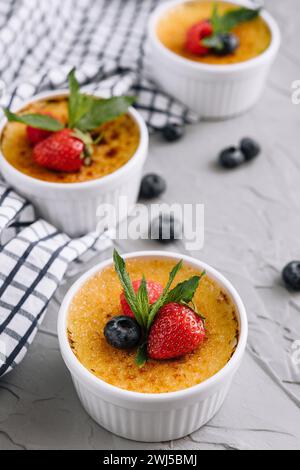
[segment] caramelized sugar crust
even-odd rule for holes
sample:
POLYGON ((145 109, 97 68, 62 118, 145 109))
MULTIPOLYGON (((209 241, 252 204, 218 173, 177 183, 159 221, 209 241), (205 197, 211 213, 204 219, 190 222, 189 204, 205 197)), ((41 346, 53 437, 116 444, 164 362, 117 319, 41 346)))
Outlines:
MULTIPOLYGON (((60 183, 78 183, 101 178, 110 174, 121 168, 132 158, 138 147, 140 139, 139 129, 136 123, 128 113, 113 121, 103 125, 93 133, 95 138, 101 133, 103 133, 103 139, 93 148, 95 149, 91 166, 83 166, 79 172, 75 173, 66 173, 49 170, 38 165, 33 159, 32 155, 33 149, 28 140, 26 134, 26 126, 19 123, 11 122, 7 124, 2 134, 1 143, 2 153, 9 163, 22 173, 37 179, 49 182, 60 183)), ((42 100, 32 104, 23 109, 21 114, 44 112, 49 113, 66 124, 68 117, 68 101, 65 97, 48 100, 42 100)))
MULTIPOLYGON (((150 361, 142 368, 138 368, 135 364, 135 351, 125 352, 112 348, 106 341, 103 334, 103 330, 107 321, 114 316, 121 314, 119 297, 122 289, 113 267, 109 267, 86 282, 77 294, 70 307, 68 321, 68 332, 70 344, 79 361, 94 375, 110 384, 127 390, 145 393, 158 393, 178 391, 201 383, 214 375, 223 368, 230 359, 235 350, 238 337, 238 325, 235 305, 227 293, 214 281, 207 276, 203 279, 195 297, 195 302, 199 310, 206 318, 206 325, 207 337, 204 344, 193 353, 178 360, 166 361, 150 361)), ((139 258, 126 261, 132 280, 141 279, 143 272, 147 279, 160 282, 165 286, 171 269, 175 264, 174 260, 151 258, 143 259, 139 258)), ((176 278, 176 283, 200 273, 189 265, 185 265, 176 278)))
MULTIPOLYGON (((238 25, 235 29, 231 30, 240 38, 240 46, 234 54, 221 57, 214 54, 209 54, 203 57, 200 57, 189 52, 185 49, 187 30, 196 23, 211 17, 213 4, 215 2, 209 1, 189 1, 173 8, 166 12, 159 22, 157 28, 157 35, 161 42, 171 51, 180 56, 193 61, 203 63, 225 65, 243 62, 254 58, 260 55, 269 47, 271 40, 271 33, 269 28, 265 21, 260 17, 252 21, 238 25)), ((217 2, 219 5, 219 12, 222 14, 231 9, 239 7, 239 5, 232 3, 217 2)))

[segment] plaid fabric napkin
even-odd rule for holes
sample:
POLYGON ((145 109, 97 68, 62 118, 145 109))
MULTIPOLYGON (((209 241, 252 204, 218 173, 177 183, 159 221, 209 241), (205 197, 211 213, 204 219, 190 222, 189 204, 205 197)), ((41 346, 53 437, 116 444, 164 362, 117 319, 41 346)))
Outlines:
MULTIPOLYGON (((154 84, 147 78, 144 48, 146 36, 146 25, 149 14, 159 0, 63 0, 5 0, 0 3, 0 62, 1 80, 5 82, 7 92, 2 98, 2 105, 16 106, 37 93, 46 90, 65 87, 67 83, 67 75, 71 68, 76 66, 79 81, 86 91, 108 95, 131 93, 137 96, 137 105, 151 129, 158 129, 169 123, 183 124, 194 121, 198 118, 174 99, 157 90, 154 84)), ((48 305, 71 263, 74 275, 74 262, 82 262, 82 256, 101 252, 111 244, 108 233, 99 238, 96 234, 90 234, 78 240, 72 240, 43 220, 35 220, 33 206, 0 181, 0 376, 10 371, 23 359, 42 321, 48 305)))
POLYGON ((143 115, 150 129, 160 129, 168 123, 183 125, 197 120, 197 116, 173 98, 159 91, 153 82, 148 77, 147 53, 145 54, 147 23, 149 15, 160 0, 57 0, 6 0, 5 4, 0 3, 0 22, 3 26, 0 32, 0 64, 1 78, 10 89, 9 96, 4 99, 2 103, 17 105, 34 94, 49 89, 65 87, 67 73, 75 65, 79 71, 79 80, 82 85, 86 85, 86 91, 103 91, 115 95, 130 93, 137 97, 137 107, 143 115), (99 81, 104 82, 99 89, 99 81))
POLYGON ((28 209, 33 213, 31 205, 4 184, 0 182, 0 318, 0 376, 11 370, 22 360, 35 336, 38 328, 44 317, 47 307, 70 264, 92 249, 98 252, 105 250, 111 243, 108 233, 99 238, 99 234, 91 234, 76 240, 72 240, 66 235, 58 231, 50 224, 42 220, 28 221, 28 209), (12 238, 4 231, 9 227, 13 228, 16 232, 12 238), (5 236, 10 238, 3 242, 5 236), (24 216, 27 221, 21 220, 24 216))

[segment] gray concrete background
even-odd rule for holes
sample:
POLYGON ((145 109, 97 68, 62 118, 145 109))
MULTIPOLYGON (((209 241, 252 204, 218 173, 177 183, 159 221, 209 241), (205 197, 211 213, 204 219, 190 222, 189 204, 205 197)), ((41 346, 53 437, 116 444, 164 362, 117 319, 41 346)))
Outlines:
MULTIPOLYGON (((163 197, 164 202, 205 203, 205 249, 192 255, 218 268, 237 286, 247 306, 250 324, 250 337, 246 356, 222 410, 207 426, 182 440, 158 444, 147 444, 130 442, 112 435, 93 422, 83 410, 77 398, 68 373, 60 356, 56 334, 56 318, 60 302, 71 280, 62 286, 50 308, 41 330, 23 363, 0 383, 0 449, 232 449, 300 449, 300 367, 294 367, 291 360, 292 344, 300 338, 300 295, 287 293, 280 280, 280 269, 289 261, 300 257, 299 242, 300 220, 300 157, 299 153, 300 106, 291 105, 291 83, 300 77, 300 17, 299 0, 267 0, 266 5, 280 23, 283 34, 283 44, 277 61, 270 76, 267 88, 259 104, 248 114, 231 121, 215 123, 202 123, 188 128, 186 138, 175 145, 164 144, 157 136, 152 138, 150 156, 145 171, 154 171, 163 174, 168 182, 168 191, 163 197), (234 172, 223 172, 215 167, 215 158, 220 149, 229 144, 234 144, 245 135, 257 138, 263 146, 263 154, 257 161, 234 172)), ((156 242, 121 242, 122 251, 159 248, 156 242)), ((174 245, 170 249, 182 252, 181 245, 174 245)))

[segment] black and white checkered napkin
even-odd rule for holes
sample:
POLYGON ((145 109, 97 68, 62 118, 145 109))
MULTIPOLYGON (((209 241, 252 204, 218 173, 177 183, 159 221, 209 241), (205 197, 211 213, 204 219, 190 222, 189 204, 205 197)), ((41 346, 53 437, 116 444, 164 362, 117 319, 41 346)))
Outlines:
MULTIPOLYGON (((147 19, 151 11, 157 4, 158 0, 7 0, 0 2, 0 77, 6 85, 7 93, 2 98, 2 105, 17 106, 40 91, 65 87, 67 83, 67 75, 72 67, 76 66, 78 79, 86 91, 117 95, 127 93, 137 96, 137 106, 151 129, 161 128, 168 123, 183 124, 194 121, 196 117, 174 99, 159 91, 146 75, 146 61, 144 51, 147 19)), ((43 220, 35 220, 33 208, 30 204, 0 181, 0 377, 11 370, 22 360, 42 321, 48 305, 71 263, 80 260, 81 255, 103 251, 110 243, 108 235, 104 234, 100 239, 94 233, 77 240, 72 240, 43 220)))
POLYGON ((101 251, 107 248, 111 243, 108 234, 99 235, 91 234, 76 240, 72 240, 66 235, 57 231, 53 226, 42 220, 28 221, 29 211, 33 212, 30 204, 4 184, 0 182, 0 235, 1 239, 0 248, 0 377, 8 372, 22 360, 34 338, 38 328, 44 317, 47 307, 70 264, 79 259, 90 250, 101 251), (12 237, 5 231, 8 227, 15 232, 12 237))
POLYGON ((130 93, 137 96, 137 107, 143 115, 150 129, 160 129, 168 123, 183 124, 196 121, 197 116, 173 98, 159 91, 153 82, 147 78, 147 56, 145 52, 147 24, 149 14, 160 0, 7 0, 0 3, 0 22, 3 26, 0 32, 0 78, 8 85, 11 92, 8 100, 16 105, 40 91, 64 87, 66 83, 66 76, 71 67, 76 66, 79 71, 79 81, 90 91, 99 91, 103 89, 114 94, 130 93))

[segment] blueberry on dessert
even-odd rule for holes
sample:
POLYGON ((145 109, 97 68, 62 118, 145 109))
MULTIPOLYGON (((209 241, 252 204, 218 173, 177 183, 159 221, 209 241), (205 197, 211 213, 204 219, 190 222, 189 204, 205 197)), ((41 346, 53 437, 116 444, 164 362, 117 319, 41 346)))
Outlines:
POLYGON ((118 316, 111 319, 106 325, 104 331, 104 335, 108 343, 113 347, 119 349, 130 349, 136 347, 139 343, 141 339, 141 329, 138 323, 134 319, 127 316, 118 316))

